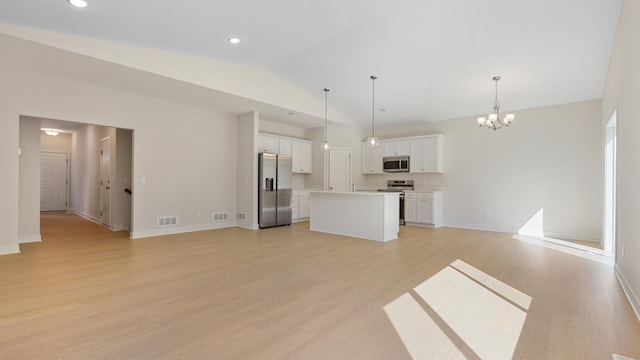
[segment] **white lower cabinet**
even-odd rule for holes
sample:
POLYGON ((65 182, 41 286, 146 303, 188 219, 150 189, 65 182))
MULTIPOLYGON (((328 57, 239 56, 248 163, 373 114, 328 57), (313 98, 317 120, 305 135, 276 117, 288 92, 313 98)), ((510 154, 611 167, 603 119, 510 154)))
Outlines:
POLYGON ((292 191, 291 202, 292 216, 292 220, 297 220, 299 217, 299 210, 298 212, 299 206, 298 208, 299 202, 298 198, 299 200, 298 192, 296 191, 292 191))
POLYGON ((442 226, 442 191, 436 191, 434 192, 407 192, 405 195, 405 222, 409 223, 430 225, 437 228, 437 227, 442 226))
POLYGON ((405 195, 404 212, 405 218, 405 222, 416 222, 416 194, 414 193, 406 193, 405 195))
POLYGON ((310 192, 306 191, 292 191, 291 203, 292 213, 292 221, 301 220, 307 220, 310 216, 310 201, 311 197, 310 192))
POLYGON ((305 219, 310 217, 310 207, 311 197, 310 192, 299 192, 298 201, 299 201, 298 206, 299 218, 301 219, 305 219))

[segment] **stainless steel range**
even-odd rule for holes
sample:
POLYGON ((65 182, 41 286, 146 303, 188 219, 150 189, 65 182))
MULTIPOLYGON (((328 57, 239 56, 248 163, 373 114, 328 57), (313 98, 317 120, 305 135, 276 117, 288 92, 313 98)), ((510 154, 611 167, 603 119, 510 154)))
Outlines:
POLYGON ((378 191, 385 192, 399 192, 400 205, 399 208, 399 217, 400 225, 405 225, 404 207, 405 193, 406 190, 414 190, 414 180, 387 180, 387 187, 383 189, 378 189, 378 191))

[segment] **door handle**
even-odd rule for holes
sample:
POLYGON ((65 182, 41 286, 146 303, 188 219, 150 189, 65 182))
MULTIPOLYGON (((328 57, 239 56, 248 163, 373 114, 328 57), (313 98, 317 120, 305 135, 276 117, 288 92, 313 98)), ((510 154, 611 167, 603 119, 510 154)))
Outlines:
POLYGON ((104 188, 107 189, 107 190, 111 188, 109 187, 104 188))

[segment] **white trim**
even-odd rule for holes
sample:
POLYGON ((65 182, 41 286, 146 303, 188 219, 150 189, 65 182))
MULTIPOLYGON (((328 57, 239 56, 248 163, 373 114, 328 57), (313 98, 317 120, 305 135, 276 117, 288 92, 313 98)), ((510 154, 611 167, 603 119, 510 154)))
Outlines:
POLYGON ((252 224, 245 222, 238 222, 236 225, 236 227, 238 227, 250 230, 258 230, 259 228, 258 224, 252 224))
POLYGON ((41 237, 41 233, 36 235, 24 236, 20 236, 19 238, 19 242, 20 244, 25 243, 31 243, 40 242, 42 241, 41 237))
POLYGON ((93 222, 99 225, 105 226, 104 225, 100 223, 99 219, 96 218, 90 215, 74 209, 68 209, 68 211, 85 219, 93 222))
POLYGON ((602 251, 598 252, 598 249, 588 250, 580 249, 574 246, 576 244, 562 244, 562 242, 558 240, 552 241, 546 240, 543 238, 516 234, 511 238, 537 245, 568 254, 595 261, 610 266, 614 265, 614 259, 610 256, 603 254, 602 251))
POLYGON ((599 235, 587 234, 580 234, 566 233, 552 232, 544 231, 544 236, 547 237, 563 239, 570 240, 575 240, 584 241, 595 242, 599 244, 601 243, 601 238, 599 235))
POLYGON ((496 227, 488 225, 475 224, 459 223, 452 223, 446 222, 441 226, 459 228, 474 230, 490 231, 517 234, 518 230, 514 228, 510 228, 496 227))
POLYGON ((15 245, 10 245, 0 246, 0 255, 6 255, 20 253, 20 249, 18 244, 13 244, 15 245))
MULTIPOLYGON (((490 226, 492 225, 461 223, 449 222, 445 222, 442 226, 475 230, 491 231, 516 234, 519 234, 519 229, 513 228, 490 226)), ((597 236, 585 234, 563 233, 544 231, 544 237, 549 238, 557 238, 569 240, 575 240, 596 242, 600 242, 600 236, 597 236)), ((520 234, 527 236, 533 236, 528 234, 520 234)))
POLYGON ((618 264, 614 264, 614 270, 615 274, 624 292, 627 297, 630 304, 635 313, 635 314, 640 322, 640 300, 636 294, 635 294, 630 286, 627 281, 619 267, 618 264))
POLYGON ((130 233, 130 239, 136 239, 150 237, 169 235, 186 233, 218 229, 223 228, 235 227, 236 226, 235 222, 229 221, 225 222, 221 222, 214 224, 208 224, 191 226, 177 227, 171 227, 159 229, 150 230, 146 231, 135 231, 130 233))

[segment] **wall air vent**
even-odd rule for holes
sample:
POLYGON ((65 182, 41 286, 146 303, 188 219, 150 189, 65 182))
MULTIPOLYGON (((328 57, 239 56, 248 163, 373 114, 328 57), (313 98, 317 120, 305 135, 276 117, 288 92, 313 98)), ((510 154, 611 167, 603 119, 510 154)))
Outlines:
POLYGON ((213 216, 213 221, 216 222, 227 221, 229 217, 229 216, 228 212, 220 212, 218 213, 214 213, 213 216))
POLYGON ((247 215, 247 213, 245 212, 238 212, 237 215, 237 220, 239 220, 246 221, 247 215))
POLYGON ((173 226, 177 225, 178 221, 177 220, 177 216, 169 216, 165 217, 158 217, 157 220, 157 226, 160 227, 173 226))

